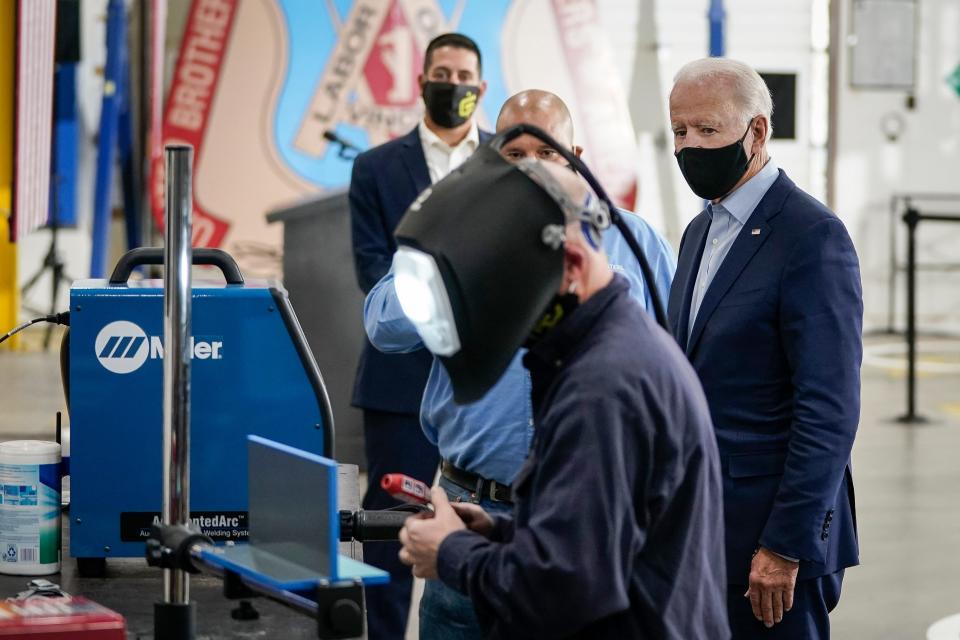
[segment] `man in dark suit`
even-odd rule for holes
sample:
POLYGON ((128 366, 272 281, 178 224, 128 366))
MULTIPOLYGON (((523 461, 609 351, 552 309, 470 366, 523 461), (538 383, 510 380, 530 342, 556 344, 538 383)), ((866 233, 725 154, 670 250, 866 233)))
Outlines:
POLYGON ((724 473, 724 502, 729 617, 734 638, 829 638, 829 613, 838 602, 844 569, 859 563, 850 454, 859 419, 862 299, 857 255, 844 225, 830 210, 797 187, 766 153, 772 107, 769 91, 760 76, 746 64, 713 57, 689 63, 678 73, 669 101, 678 164, 693 192, 711 203, 685 229, 669 303, 671 326, 702 382, 711 411, 724 473))
MULTIPOLYGON (((393 235, 396 225, 419 193, 454 169, 491 135, 479 131, 475 119, 476 108, 487 87, 481 76, 481 54, 475 42, 460 34, 442 34, 430 42, 425 53, 423 72, 418 79, 426 108, 422 122, 408 134, 359 155, 354 163, 349 193, 354 261, 359 284, 365 295, 388 272, 397 247, 393 235)), ((353 394, 353 405, 363 409, 368 482, 363 509, 384 509, 397 503, 378 486, 384 473, 404 473, 432 485, 439 458, 437 447, 428 442, 419 425, 419 407, 433 357, 425 349, 411 354, 387 354, 377 351, 368 341, 360 357, 353 394)), ((402 638, 406 626, 412 581, 410 571, 398 561, 398 543, 376 543, 364 546, 365 561, 391 572, 391 585, 366 591, 370 640, 402 638)))

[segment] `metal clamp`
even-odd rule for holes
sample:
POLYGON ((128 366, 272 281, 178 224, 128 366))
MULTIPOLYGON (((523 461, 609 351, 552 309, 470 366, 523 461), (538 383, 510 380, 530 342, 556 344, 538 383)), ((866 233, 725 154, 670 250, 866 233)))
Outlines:
POLYGON ((182 525, 152 525, 150 537, 146 540, 145 551, 146 559, 149 566, 182 571, 189 573, 199 573, 200 571, 192 561, 191 550, 194 545, 201 544, 213 545, 213 541, 192 523, 182 525))
POLYGON ((63 591, 59 585, 45 579, 33 579, 28 584, 28 589, 18 593, 9 600, 23 600, 36 597, 65 597, 70 595, 63 591))

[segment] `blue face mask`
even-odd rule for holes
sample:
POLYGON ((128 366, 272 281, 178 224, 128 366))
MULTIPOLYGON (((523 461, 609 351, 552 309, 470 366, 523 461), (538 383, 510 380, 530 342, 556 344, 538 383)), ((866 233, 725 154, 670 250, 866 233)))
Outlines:
POLYGON ((716 200, 728 194, 745 173, 754 156, 747 157, 742 143, 750 129, 751 121, 742 137, 729 145, 717 148, 686 147, 675 155, 682 174, 692 191, 698 196, 706 200, 716 200))

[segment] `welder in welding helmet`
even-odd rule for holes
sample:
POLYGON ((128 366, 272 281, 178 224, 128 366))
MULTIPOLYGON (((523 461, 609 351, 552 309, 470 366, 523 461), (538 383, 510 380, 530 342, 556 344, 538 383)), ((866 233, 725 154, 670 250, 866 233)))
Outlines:
POLYGON ((481 147, 466 163, 422 194, 413 204, 395 232, 399 248, 394 260, 396 294, 406 314, 416 327, 428 349, 438 356, 450 376, 457 403, 476 401, 494 385, 520 347, 559 321, 572 298, 557 293, 563 280, 565 226, 571 223, 580 224, 596 250, 601 232, 611 224, 608 206, 591 192, 573 172, 559 165, 532 161, 509 164, 492 147, 481 147), (561 181, 582 185, 574 195, 561 181))
POLYGON ((485 638, 665 639, 728 638, 720 465, 706 401, 692 368, 675 342, 630 295, 628 280, 612 271, 598 241, 610 214, 577 174, 559 164, 526 161, 510 166, 493 150, 480 150, 464 165, 419 198, 396 230, 400 248, 394 262, 396 295, 429 349, 438 355, 450 375, 457 403, 480 397, 496 381, 522 343, 529 347, 522 361, 530 373, 535 434, 527 461, 513 480, 514 514, 490 516, 476 503, 451 503, 441 487, 432 489, 433 517, 409 517, 400 533, 400 559, 419 577, 439 579, 448 587, 469 597, 485 638))

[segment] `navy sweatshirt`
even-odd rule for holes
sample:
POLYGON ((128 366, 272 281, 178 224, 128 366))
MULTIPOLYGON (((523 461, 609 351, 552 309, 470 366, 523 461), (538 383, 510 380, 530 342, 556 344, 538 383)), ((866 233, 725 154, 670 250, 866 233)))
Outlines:
POLYGON ((489 638, 692 639, 725 640, 728 636, 720 465, 707 405, 697 377, 676 344, 628 294, 628 282, 617 275, 610 284, 587 300, 525 355, 524 364, 531 372, 536 431, 531 453, 514 483, 518 503, 513 518, 499 516, 490 539, 465 530, 446 537, 439 550, 438 574, 445 583, 469 596, 489 638))

